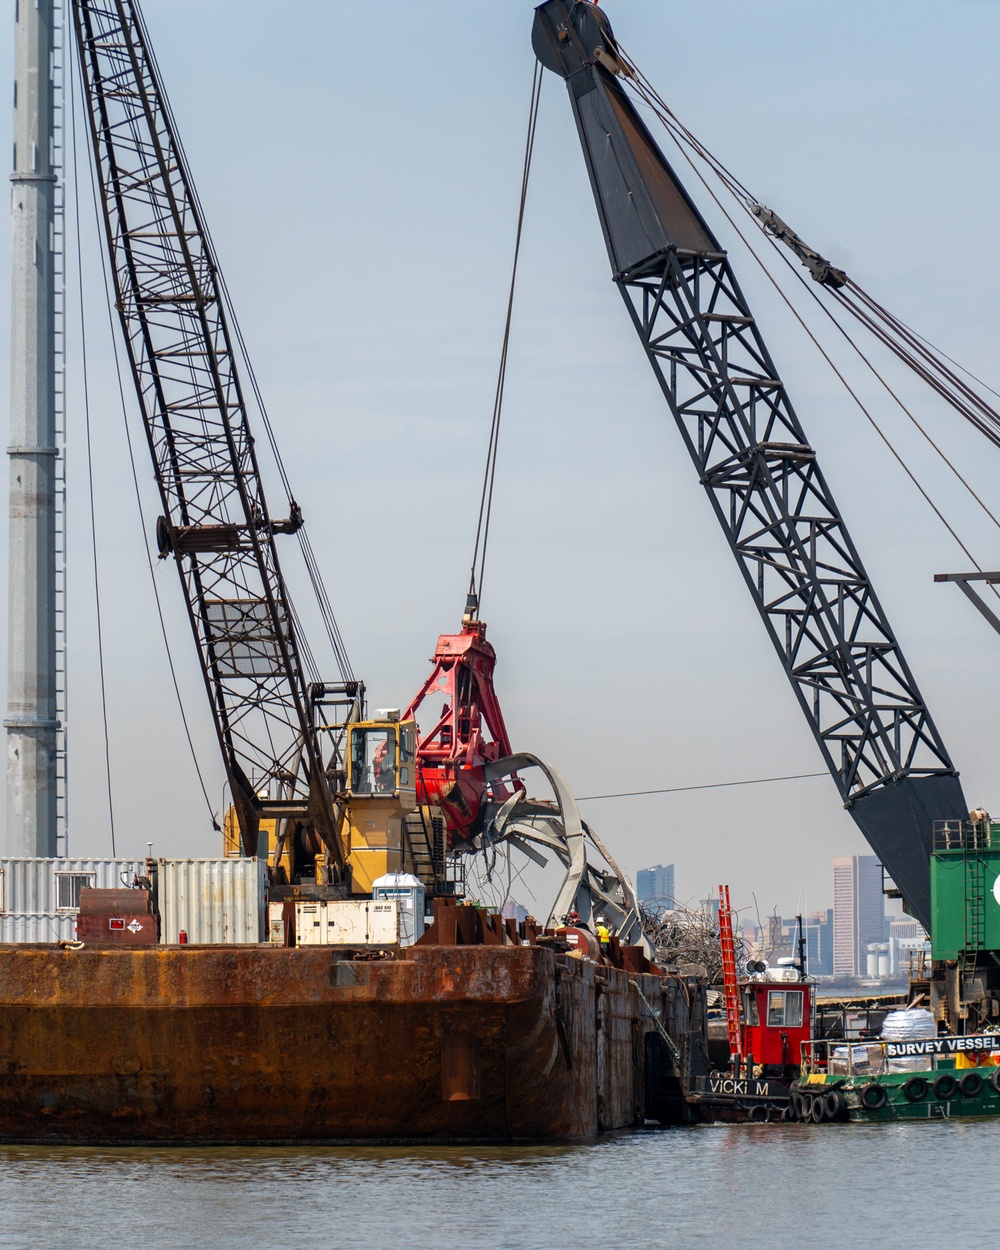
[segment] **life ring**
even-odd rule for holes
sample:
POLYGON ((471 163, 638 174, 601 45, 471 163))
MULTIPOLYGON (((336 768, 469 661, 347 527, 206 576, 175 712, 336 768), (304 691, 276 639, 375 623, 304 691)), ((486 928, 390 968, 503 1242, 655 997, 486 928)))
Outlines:
POLYGON ((757 1104, 750 1107, 747 1114, 747 1120, 751 1123, 768 1123, 768 1108, 762 1104, 757 1104))
POLYGON ((838 1090, 828 1092, 824 1100, 826 1117, 829 1121, 836 1121, 846 1118, 847 1103, 843 1093, 838 1090))
POLYGON ((869 1110, 876 1110, 885 1106, 888 1101, 888 1094, 885 1088, 876 1082, 871 1082, 862 1088, 860 1092, 860 1099, 863 1106, 869 1110))
POLYGON ((907 1101, 914 1103, 922 1102, 928 1095, 930 1088, 930 1084, 926 1077, 919 1076, 913 1076, 902 1084, 902 1092, 907 1101))
POLYGON ((981 1094, 984 1086, 983 1076, 977 1071, 971 1070, 965 1072, 958 1081, 958 1088, 962 1095, 968 1098, 976 1098, 981 1094))
POLYGON ((938 1076, 933 1083, 934 1097, 940 1101, 948 1101, 954 1097, 958 1089, 958 1083, 954 1076, 946 1072, 938 1076))

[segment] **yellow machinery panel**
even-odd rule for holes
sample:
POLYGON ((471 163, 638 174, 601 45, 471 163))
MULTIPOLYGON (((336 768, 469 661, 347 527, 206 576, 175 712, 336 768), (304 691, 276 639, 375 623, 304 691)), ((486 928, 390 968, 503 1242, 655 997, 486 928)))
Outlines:
MULTIPOLYGON (((234 806, 230 806, 226 811, 223 822, 223 853, 225 857, 237 857, 241 855, 239 826, 234 806)), ((278 821, 273 819, 262 819, 259 824, 258 854, 267 854, 270 863, 276 846, 278 821)), ((292 881, 293 863, 292 839, 287 839, 284 847, 279 866, 285 870, 285 881, 292 881)))

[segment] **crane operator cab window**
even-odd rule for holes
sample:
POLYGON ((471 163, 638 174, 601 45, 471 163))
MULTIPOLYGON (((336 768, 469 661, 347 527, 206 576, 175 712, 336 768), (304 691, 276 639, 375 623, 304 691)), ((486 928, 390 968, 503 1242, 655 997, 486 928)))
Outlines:
POLYGON ((351 792, 357 794, 391 794, 397 789, 397 748, 395 727, 362 728, 358 727, 351 730, 351 792))

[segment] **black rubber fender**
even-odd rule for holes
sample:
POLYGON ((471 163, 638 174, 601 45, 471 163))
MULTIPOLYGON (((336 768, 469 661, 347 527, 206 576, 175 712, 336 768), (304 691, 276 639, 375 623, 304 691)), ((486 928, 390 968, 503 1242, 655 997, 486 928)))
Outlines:
POLYGON ((958 1090, 958 1081, 950 1072, 943 1072, 934 1080, 933 1087, 934 1097, 940 1101, 948 1101, 955 1097, 958 1090))
POLYGON ((916 1075, 909 1078, 902 1086, 902 1093, 908 1102, 915 1103, 924 1101, 930 1091, 930 1082, 923 1076, 916 1075))
POLYGON ((820 1094, 813 1097, 810 1117, 812 1122, 818 1124, 823 1122, 826 1118, 826 1099, 824 1095, 820 1094))
POLYGON ((888 1094, 885 1087, 876 1082, 871 1082, 862 1087, 860 1093, 860 1099, 862 1106, 869 1110, 877 1110, 885 1106, 888 1101, 888 1094))
POLYGON ((840 1090, 832 1090, 826 1094, 824 1101, 827 1120, 834 1122, 846 1120, 848 1111, 846 1098, 840 1090))
POLYGON ((977 1071, 971 1070, 966 1072, 958 1079, 958 1088, 963 1096, 969 1098, 976 1098, 981 1094, 984 1086, 983 1076, 977 1071))
POLYGON ((989 1079, 989 1083, 992 1090, 997 1093, 1000 1093, 1000 1066, 993 1066, 989 1079))
POLYGON ((751 1123, 767 1123, 769 1119, 769 1110, 764 1104, 758 1104, 750 1107, 747 1114, 747 1120, 751 1123))

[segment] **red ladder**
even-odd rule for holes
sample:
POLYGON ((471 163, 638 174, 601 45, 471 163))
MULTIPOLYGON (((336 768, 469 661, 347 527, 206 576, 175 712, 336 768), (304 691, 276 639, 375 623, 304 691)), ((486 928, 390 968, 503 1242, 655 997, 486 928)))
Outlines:
POLYGON ((719 923, 728 1036, 731 1057, 742 1057, 742 1041, 734 939, 729 887, 719 885, 719 923))

